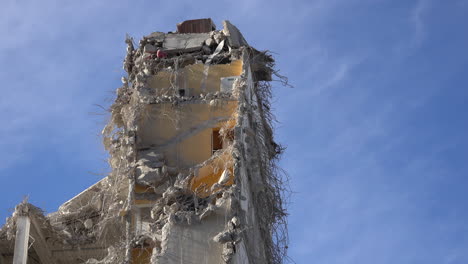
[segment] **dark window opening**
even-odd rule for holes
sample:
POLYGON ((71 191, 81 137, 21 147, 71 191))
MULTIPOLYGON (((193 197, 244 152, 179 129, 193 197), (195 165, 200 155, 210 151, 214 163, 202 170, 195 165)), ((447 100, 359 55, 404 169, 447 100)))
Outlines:
POLYGON ((185 89, 179 89, 179 95, 182 97, 186 96, 185 95, 185 89))

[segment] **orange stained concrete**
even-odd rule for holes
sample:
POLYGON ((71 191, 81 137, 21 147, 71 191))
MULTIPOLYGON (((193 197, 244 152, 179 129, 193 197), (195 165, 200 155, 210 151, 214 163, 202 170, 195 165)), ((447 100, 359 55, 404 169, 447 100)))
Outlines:
POLYGON ((154 201, 150 200, 134 200, 134 204, 141 205, 154 204, 154 201))
MULTIPOLYGON (((212 193, 211 188, 214 184, 218 182, 224 170, 228 170, 230 172, 230 176, 229 180, 225 184, 225 186, 229 186, 234 183, 233 168, 233 160, 231 154, 225 151, 206 165, 202 167, 198 170, 198 175, 192 178, 191 185, 191 190, 199 196, 203 198, 208 196, 212 193)), ((212 191, 217 191, 216 189, 212 191)))
POLYGON ((152 189, 147 186, 138 184, 135 184, 135 185, 134 189, 135 193, 143 193, 152 192, 152 189))
POLYGON ((149 248, 133 248, 131 253, 132 257, 131 263, 134 264, 149 264, 151 259, 152 252, 152 248, 148 247, 149 248))

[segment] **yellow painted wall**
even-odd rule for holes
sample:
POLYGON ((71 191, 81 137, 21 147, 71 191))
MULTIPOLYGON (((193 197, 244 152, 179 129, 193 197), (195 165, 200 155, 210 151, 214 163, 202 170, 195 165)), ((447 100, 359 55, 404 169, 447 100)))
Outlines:
POLYGON ((222 117, 226 119, 234 118, 233 114, 237 107, 237 102, 236 101, 226 102, 224 106, 216 107, 206 104, 186 104, 173 107, 167 104, 148 105, 146 113, 141 120, 139 125, 138 142, 139 147, 148 147, 152 145, 157 148, 164 154, 169 166, 189 167, 203 162, 211 157, 211 138, 212 128, 221 126, 221 123, 215 123, 201 131, 186 137, 177 144, 168 145, 169 141, 187 133, 206 121, 222 117))
MULTIPOLYGON (((206 102, 182 103, 176 106, 169 103, 164 103, 147 105, 139 122, 139 129, 137 143, 139 148, 150 147, 156 148, 157 152, 164 153, 167 165, 182 168, 188 168, 204 162, 212 157, 212 129, 223 126, 227 121, 230 127, 235 126, 237 102, 220 100, 222 104, 214 106, 206 102), (192 132, 210 120, 215 120, 223 117, 223 122, 213 122, 197 132, 192 132), (167 144, 178 137, 184 138, 176 144, 167 144), (180 136, 190 134, 189 136, 180 136)), ((238 60, 229 64, 225 64, 209 66, 208 73, 205 79, 206 67, 202 64, 193 64, 179 70, 177 78, 173 73, 163 71, 150 78, 149 85, 156 90, 156 94, 172 94, 176 91, 170 86, 176 81, 180 88, 190 88, 188 96, 217 92, 220 88, 220 78, 240 75, 242 71, 242 61, 238 60)), ((230 169, 232 174, 232 156, 227 153, 214 160, 208 165, 200 169, 197 175, 192 181, 192 190, 200 190, 200 186, 208 186, 199 193, 200 196, 207 196, 212 185, 217 182, 225 169, 230 169)), ((229 180, 228 185, 233 184, 233 179, 229 180)), ((137 203, 144 203, 147 201, 137 201, 137 203)))
POLYGON ((242 71, 242 60, 237 60, 229 64, 212 65, 207 67, 203 64, 197 64, 189 65, 182 69, 179 69, 177 73, 169 71, 159 71, 156 75, 151 77, 149 81, 149 87, 157 89, 156 94, 160 95, 165 94, 169 95, 177 92, 172 87, 179 87, 179 89, 186 88, 190 88, 190 96, 194 95, 197 96, 201 94, 212 93, 219 91, 220 87, 220 78, 224 77, 237 76, 241 75, 242 71), (205 72, 209 72, 208 73, 205 79, 205 72))

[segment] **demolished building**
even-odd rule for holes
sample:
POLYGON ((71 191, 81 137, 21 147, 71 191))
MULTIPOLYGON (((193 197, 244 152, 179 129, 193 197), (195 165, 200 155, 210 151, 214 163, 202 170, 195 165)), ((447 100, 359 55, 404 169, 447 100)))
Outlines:
POLYGON ((104 263, 282 263, 287 249, 286 215, 282 196, 285 186, 276 163, 283 149, 273 139, 272 123, 273 119, 270 109, 272 75, 276 75, 273 58, 266 52, 259 51, 250 46, 237 28, 228 21, 223 21, 223 30, 217 30, 211 19, 188 20, 177 25, 177 32, 169 33, 155 32, 143 37, 136 46, 132 38, 127 37, 127 54, 124 62, 125 76, 114 103, 110 108, 111 117, 103 132, 104 145, 111 155, 109 161, 112 171, 109 175, 62 205, 57 212, 46 215, 38 208, 25 201, 17 206, 13 214, 0 231, 0 264, 13 263, 45 264, 104 263))

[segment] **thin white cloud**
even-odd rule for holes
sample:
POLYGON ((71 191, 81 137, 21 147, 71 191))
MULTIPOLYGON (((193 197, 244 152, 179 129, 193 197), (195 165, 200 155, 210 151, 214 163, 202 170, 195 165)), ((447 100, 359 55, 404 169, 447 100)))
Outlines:
MULTIPOLYGON (((88 97, 84 92, 89 91, 89 86, 82 87, 80 81, 86 78, 83 74, 89 74, 87 65, 95 62, 85 61, 82 54, 94 48, 90 46, 83 46, 76 50, 77 45, 82 41, 88 41, 76 37, 75 43, 67 43, 63 36, 69 34, 79 34, 79 29, 83 23, 89 23, 91 29, 92 21, 77 19, 97 12, 96 6, 88 6, 90 10, 77 7, 83 3, 71 2, 66 5, 52 1, 23 3, 19 1, 5 1, 0 12, 0 33, 3 37, 0 43, 0 77, 3 81, 0 102, 0 122, 4 125, 0 126, 0 157, 2 161, 0 169, 7 169, 20 161, 24 161, 32 158, 30 145, 56 142, 67 138, 74 134, 79 135, 81 130, 66 129, 62 131, 61 126, 66 128, 85 126, 90 122, 82 111, 92 105, 95 100, 88 97)), ((81 135, 93 132, 87 131, 81 135)))
POLYGON ((419 0, 416 5, 411 12, 410 17, 410 22, 413 29, 413 32, 412 37, 410 41, 410 48, 414 48, 413 49, 417 48, 421 45, 427 35, 424 20, 424 16, 427 11, 429 7, 429 0, 419 0))
POLYGON ((409 37, 395 46, 396 55, 392 60, 400 61, 406 58, 421 47, 428 35, 428 31, 425 20, 427 13, 431 6, 431 0, 418 0, 414 7, 410 11, 407 21, 407 25, 409 37))
POLYGON ((350 58, 329 57, 327 51, 326 53, 317 56, 317 54, 313 57, 317 63, 314 67, 308 71, 305 71, 305 76, 308 76, 311 87, 308 87, 307 96, 312 97, 320 96, 326 91, 342 84, 348 78, 352 71, 358 67, 361 62, 365 59, 365 56, 350 58))
POLYGON ((330 78, 325 80, 322 84, 319 84, 317 88, 313 90, 315 90, 315 94, 319 94, 325 90, 331 87, 333 87, 341 83, 349 74, 351 67, 352 67, 350 62, 344 62, 339 64, 337 68, 333 73, 330 78))

